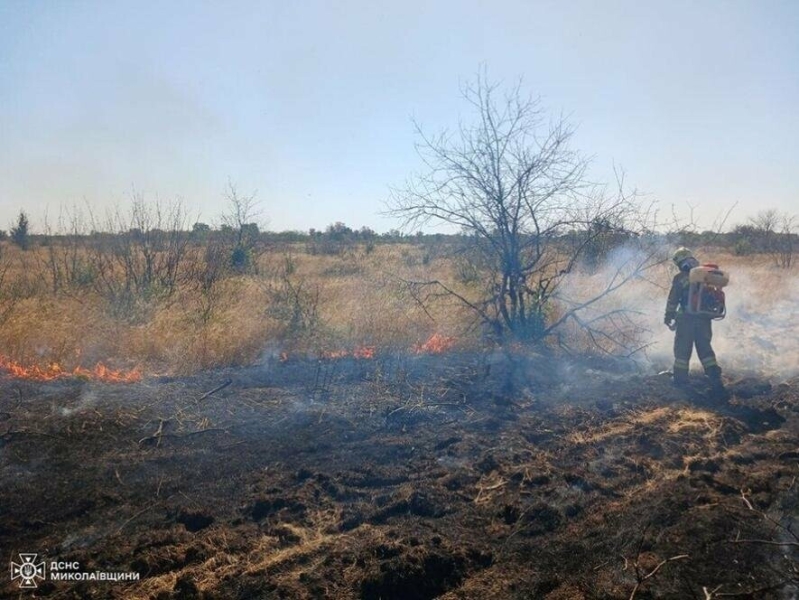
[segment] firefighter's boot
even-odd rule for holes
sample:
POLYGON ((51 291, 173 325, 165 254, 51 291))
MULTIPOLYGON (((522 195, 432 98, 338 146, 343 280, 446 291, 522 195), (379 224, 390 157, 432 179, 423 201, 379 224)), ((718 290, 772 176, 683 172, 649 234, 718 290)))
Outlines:
POLYGON ((689 386, 689 379, 687 370, 678 369, 674 369, 673 374, 672 384, 676 387, 681 388, 685 388, 689 386))
POLYGON ((725 401, 729 399, 729 393, 725 387, 721 377, 721 368, 716 365, 707 368, 706 373, 711 383, 713 395, 716 399, 725 401))

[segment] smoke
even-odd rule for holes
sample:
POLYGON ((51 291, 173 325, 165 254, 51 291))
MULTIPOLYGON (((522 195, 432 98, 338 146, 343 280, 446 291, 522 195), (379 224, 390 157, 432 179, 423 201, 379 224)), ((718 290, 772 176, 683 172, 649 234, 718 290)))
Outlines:
POLYGON ((714 332, 718 332, 714 346, 721 361, 728 363, 731 368, 744 371, 749 370, 786 379, 799 375, 799 316, 796 300, 799 295, 799 277, 794 271, 769 267, 742 267, 730 269, 733 279, 727 293, 728 317, 718 325, 714 332))
MULTIPOLYGON (((727 301, 727 315, 725 319, 713 322, 713 345, 719 363, 728 375, 756 374, 784 381, 799 375, 799 312, 796 301, 799 296, 799 275, 795 271, 778 268, 766 263, 756 264, 749 258, 736 257, 720 251, 697 251, 697 257, 701 263, 714 263, 730 274, 731 282, 725 289, 727 301)), ((601 294, 613 282, 627 281, 581 312, 583 323, 588 322, 607 334, 605 348, 618 354, 628 354, 645 368, 654 371, 670 369, 673 361, 673 333, 663 323, 666 302, 672 279, 677 272, 668 258, 674 246, 624 246, 611 253, 598 270, 591 272, 577 272, 565 281, 558 294, 566 306, 573 306, 601 294)), ((692 369, 700 368, 695 352, 692 357, 692 369)))
POLYGON ((93 390, 87 389, 82 390, 75 403, 71 406, 66 406, 54 407, 54 411, 61 417, 66 417, 85 412, 95 407, 98 399, 96 394, 93 390))

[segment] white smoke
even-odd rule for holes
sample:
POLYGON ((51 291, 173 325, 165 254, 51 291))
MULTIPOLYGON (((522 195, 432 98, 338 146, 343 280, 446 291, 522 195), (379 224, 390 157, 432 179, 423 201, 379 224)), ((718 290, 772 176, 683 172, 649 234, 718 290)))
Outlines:
MULTIPOLYGON (((764 263, 759 265, 750 260, 714 252, 696 252, 700 263, 714 263, 730 274, 731 282, 725 289, 727 300, 727 317, 713 322, 713 346, 723 370, 730 375, 756 374, 780 380, 788 380, 799 374, 799 274, 764 263)), ((673 248, 665 246, 657 249, 627 246, 614 251, 596 272, 578 272, 568 277, 558 295, 569 305, 583 302, 607 289, 609 283, 631 275, 630 280, 582 312, 584 321, 599 319, 596 323, 617 340, 619 331, 625 327, 617 317, 613 325, 601 316, 622 309, 626 315, 628 331, 634 331, 639 347, 646 346, 633 357, 646 368, 656 371, 670 368, 673 361, 673 333, 662 322, 671 281, 676 272, 668 257, 673 248), (647 264, 648 268, 635 272, 637 266, 647 264)), ((692 369, 700 368, 695 352, 692 356, 692 369)))
POLYGON ((92 389, 83 389, 73 405, 69 406, 53 406, 53 411, 63 417, 67 417, 88 411, 94 408, 97 404, 97 395, 92 389))

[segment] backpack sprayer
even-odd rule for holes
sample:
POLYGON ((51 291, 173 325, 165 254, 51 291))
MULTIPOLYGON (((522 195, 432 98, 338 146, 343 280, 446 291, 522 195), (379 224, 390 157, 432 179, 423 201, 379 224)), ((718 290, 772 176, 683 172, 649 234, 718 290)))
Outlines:
POLYGON ((726 309, 725 294, 722 288, 729 284, 729 275, 723 271, 715 264, 704 264, 691 269, 689 273, 689 285, 688 302, 686 308, 686 313, 708 317, 715 320, 722 320, 726 315, 726 309))

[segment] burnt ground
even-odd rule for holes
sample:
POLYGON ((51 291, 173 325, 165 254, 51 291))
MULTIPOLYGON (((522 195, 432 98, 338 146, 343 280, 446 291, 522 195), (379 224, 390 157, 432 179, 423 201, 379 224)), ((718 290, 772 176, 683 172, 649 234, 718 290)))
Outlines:
POLYGON ((0 596, 12 598, 358 598, 365 599, 492 598, 792 598, 799 589, 799 469, 799 381, 774 386, 755 378, 731 380, 729 405, 714 400, 701 377, 687 390, 675 390, 666 378, 533 358, 492 360, 456 354, 436 357, 382 357, 375 360, 293 361, 120 386, 77 380, 43 383, 7 380, 0 381, 0 548, 11 561, 21 552, 35 552, 46 561, 78 561, 84 571, 138 571, 139 582, 39 582, 37 590, 23 593, 8 575, 0 577, 0 596))

